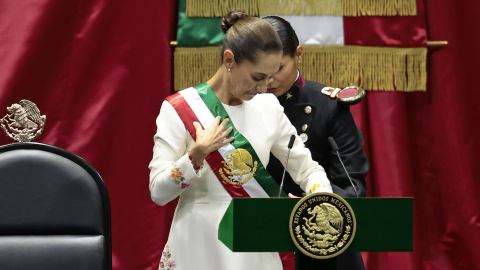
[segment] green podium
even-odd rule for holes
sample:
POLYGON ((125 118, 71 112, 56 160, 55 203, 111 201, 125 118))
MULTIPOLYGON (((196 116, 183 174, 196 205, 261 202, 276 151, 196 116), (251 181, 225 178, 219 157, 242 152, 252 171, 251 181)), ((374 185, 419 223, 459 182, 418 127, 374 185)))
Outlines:
MULTIPOLYGON (((289 221, 292 210, 300 199, 286 198, 234 198, 230 204, 224 216, 219 225, 218 237, 228 248, 235 252, 295 252, 296 269, 336 269, 335 260, 329 259, 313 259, 300 252, 291 239, 289 228, 289 221)), ((381 252, 393 251, 398 252, 404 252, 413 251, 413 198, 344 198, 350 205, 355 215, 357 224, 356 233, 352 242, 345 252, 358 252, 362 251, 381 252)))

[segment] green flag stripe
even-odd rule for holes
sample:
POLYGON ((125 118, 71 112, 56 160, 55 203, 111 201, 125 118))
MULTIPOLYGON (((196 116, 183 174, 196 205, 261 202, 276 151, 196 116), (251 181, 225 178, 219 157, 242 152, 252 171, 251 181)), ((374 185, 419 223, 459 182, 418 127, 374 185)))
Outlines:
POLYGON ((187 17, 185 13, 186 7, 186 0, 179 0, 179 14, 177 36, 178 47, 204 47, 220 45, 224 37, 224 35, 220 27, 220 18, 192 17, 194 18, 187 17))
MULTIPOLYGON (((273 178, 265 168, 251 145, 248 141, 242 134, 238 132, 230 118, 230 120, 227 127, 232 126, 232 134, 235 139, 231 144, 236 148, 242 148, 248 151, 252 156, 253 160, 258 162, 257 170, 253 176, 260 185, 266 192, 270 197, 277 197, 278 195, 279 186, 273 178)), ((207 83, 204 82, 194 87, 211 112, 215 116, 221 116, 222 122, 225 118, 229 118, 228 114, 219 100, 213 92, 207 83)), ((286 195, 282 190, 282 197, 286 197, 286 195)))

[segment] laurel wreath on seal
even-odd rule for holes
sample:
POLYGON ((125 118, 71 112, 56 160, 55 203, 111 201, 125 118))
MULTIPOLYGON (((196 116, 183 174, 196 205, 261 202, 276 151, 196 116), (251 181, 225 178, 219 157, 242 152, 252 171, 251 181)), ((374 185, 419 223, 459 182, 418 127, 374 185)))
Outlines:
POLYGON ((317 254, 327 255, 328 253, 332 253, 339 250, 341 248, 346 244, 349 237, 351 233, 351 226, 349 225, 348 224, 345 228, 345 233, 338 243, 332 246, 327 249, 320 249, 312 247, 303 237, 301 234, 301 229, 299 225, 295 227, 295 233, 298 240, 303 246, 304 248, 313 253, 319 253, 317 254))

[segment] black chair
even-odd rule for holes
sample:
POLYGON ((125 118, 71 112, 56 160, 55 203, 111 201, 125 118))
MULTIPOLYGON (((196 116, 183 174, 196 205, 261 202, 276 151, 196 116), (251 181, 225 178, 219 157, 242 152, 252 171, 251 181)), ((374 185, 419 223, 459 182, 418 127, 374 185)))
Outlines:
POLYGON ((108 270, 112 268, 110 203, 106 187, 100 175, 90 164, 73 153, 57 147, 38 143, 15 143, 0 147, 0 269, 34 270, 81 270, 108 270))

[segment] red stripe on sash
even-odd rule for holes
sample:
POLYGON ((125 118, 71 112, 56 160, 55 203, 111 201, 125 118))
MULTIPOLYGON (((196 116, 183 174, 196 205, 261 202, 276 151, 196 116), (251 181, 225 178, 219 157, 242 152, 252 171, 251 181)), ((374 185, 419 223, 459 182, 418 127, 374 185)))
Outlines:
MULTIPOLYGON (((193 125, 193 122, 197 122, 205 129, 189 105, 184 98, 180 93, 177 93, 166 98, 166 99, 175 109, 177 113, 182 120, 186 128, 192 137, 195 142, 196 140, 196 131, 193 125)), ((206 158, 207 162, 217 177, 229 194, 233 197, 250 197, 248 193, 245 191, 241 185, 232 185, 228 183, 224 180, 219 173, 219 169, 223 168, 221 162, 225 160, 218 151, 214 151, 209 154, 206 158)))

